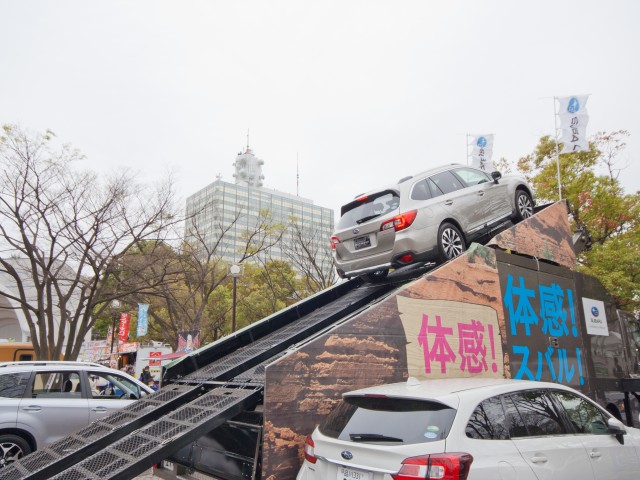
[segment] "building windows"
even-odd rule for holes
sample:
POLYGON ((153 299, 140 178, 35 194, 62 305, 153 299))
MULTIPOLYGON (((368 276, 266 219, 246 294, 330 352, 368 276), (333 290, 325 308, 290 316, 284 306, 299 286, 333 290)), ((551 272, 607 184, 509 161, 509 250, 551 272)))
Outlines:
MULTIPOLYGON (((245 232, 253 227, 263 213, 268 213, 272 224, 290 228, 293 221, 307 234, 311 242, 321 250, 325 249, 330 257, 330 244, 326 240, 333 232, 333 210, 315 205, 309 201, 280 192, 256 187, 246 187, 218 180, 186 199, 187 216, 196 213, 191 225, 187 225, 185 232, 186 239, 193 238, 189 228, 196 229, 208 239, 213 239, 207 247, 212 248, 222 231, 228 230, 218 253, 224 261, 235 262, 244 242, 245 232)), ((287 243, 293 242, 296 236, 286 231, 280 243, 276 245, 267 253, 271 258, 286 260, 285 248, 287 243)), ((332 272, 326 272, 329 277, 332 272)))

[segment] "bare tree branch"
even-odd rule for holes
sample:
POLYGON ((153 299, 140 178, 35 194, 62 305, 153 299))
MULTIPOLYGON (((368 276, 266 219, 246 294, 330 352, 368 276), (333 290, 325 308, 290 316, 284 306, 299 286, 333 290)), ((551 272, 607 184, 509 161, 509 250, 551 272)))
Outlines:
POLYGON ((31 339, 38 358, 77 358, 82 343, 95 321, 94 310, 101 311, 110 299, 128 293, 122 289, 113 292, 107 281, 114 262, 143 240, 163 238, 171 225, 177 221, 173 203, 173 190, 169 182, 153 190, 135 184, 129 171, 101 180, 94 173, 78 171, 73 164, 83 156, 65 144, 56 150, 50 149, 51 134, 30 134, 15 126, 5 126, 0 141, 0 248, 0 274, 4 279, 0 287, 0 293, 15 302, 21 310, 29 326, 31 339))

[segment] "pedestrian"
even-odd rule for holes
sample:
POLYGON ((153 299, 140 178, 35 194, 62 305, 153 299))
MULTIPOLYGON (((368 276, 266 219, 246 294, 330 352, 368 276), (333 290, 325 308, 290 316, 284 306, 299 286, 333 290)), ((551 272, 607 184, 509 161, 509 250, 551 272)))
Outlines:
POLYGON ((140 381, 145 384, 148 384, 149 382, 154 380, 152 375, 151 375, 149 370, 149 366, 145 366, 140 376, 140 381))

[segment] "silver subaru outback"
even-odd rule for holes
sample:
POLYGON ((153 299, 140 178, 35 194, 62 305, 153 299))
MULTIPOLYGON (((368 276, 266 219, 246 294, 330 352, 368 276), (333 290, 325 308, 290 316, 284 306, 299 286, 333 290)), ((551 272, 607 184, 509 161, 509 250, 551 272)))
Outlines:
POLYGON ((63 361, 0 362, 0 470, 27 454, 68 436, 74 431, 79 430, 142 397, 154 393, 151 388, 123 372, 92 363, 63 361))
POLYGON ((372 281, 386 277, 390 269, 421 262, 446 261, 460 255, 470 243, 510 220, 518 221, 530 217, 534 210, 534 197, 531 187, 523 177, 509 175, 504 177, 497 171, 490 173, 463 165, 453 164, 428 170, 417 175, 401 179, 397 184, 360 195, 341 208, 341 217, 331 238, 331 242, 338 275, 343 278, 363 275, 372 281))

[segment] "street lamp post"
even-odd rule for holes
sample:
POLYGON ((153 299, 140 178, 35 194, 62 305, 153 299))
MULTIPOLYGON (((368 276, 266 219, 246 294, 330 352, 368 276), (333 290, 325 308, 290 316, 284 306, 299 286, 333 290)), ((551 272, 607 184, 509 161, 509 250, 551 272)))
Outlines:
POLYGON ((237 279, 242 273, 242 265, 235 263, 229 266, 229 273, 233 279, 232 307, 232 334, 236 329, 236 303, 237 279))
POLYGON ((110 306, 112 313, 112 325, 111 334, 112 332, 110 351, 110 365, 112 361, 113 349, 115 334, 115 330, 116 322, 118 318, 120 306, 120 300, 115 299, 110 302, 110 306))

